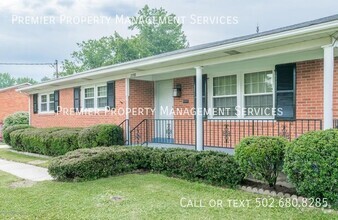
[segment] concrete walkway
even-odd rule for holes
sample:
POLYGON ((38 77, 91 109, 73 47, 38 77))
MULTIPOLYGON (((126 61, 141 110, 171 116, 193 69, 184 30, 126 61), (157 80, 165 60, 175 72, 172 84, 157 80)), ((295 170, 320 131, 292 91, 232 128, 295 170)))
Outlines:
POLYGON ((17 162, 0 159, 0 170, 6 172, 23 179, 34 181, 38 181, 53 180, 53 179, 48 173, 47 169, 45 168, 39 167, 32 165, 17 162))

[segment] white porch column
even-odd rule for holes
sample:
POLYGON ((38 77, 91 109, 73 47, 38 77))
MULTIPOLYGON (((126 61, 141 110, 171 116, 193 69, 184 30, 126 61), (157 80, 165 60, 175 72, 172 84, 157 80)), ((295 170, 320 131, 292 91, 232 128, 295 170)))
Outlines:
POLYGON ((328 129, 333 127, 333 87, 334 65, 334 46, 332 45, 326 45, 328 46, 323 46, 324 52, 324 82, 323 80, 324 86, 323 108, 323 129, 328 129))
POLYGON ((130 141, 130 131, 129 110, 128 111, 129 107, 129 101, 130 85, 130 80, 129 78, 125 78, 125 106, 126 110, 125 112, 126 116, 125 114, 125 119, 129 120, 128 121, 126 125, 125 134, 127 140, 128 140, 128 144, 130 145, 132 143, 129 143, 130 141))
POLYGON ((196 150, 201 151, 203 150, 203 114, 201 114, 201 110, 203 109, 203 105, 202 83, 202 73, 203 75, 202 67, 198 66, 199 67, 195 67, 196 71, 196 132, 196 150))

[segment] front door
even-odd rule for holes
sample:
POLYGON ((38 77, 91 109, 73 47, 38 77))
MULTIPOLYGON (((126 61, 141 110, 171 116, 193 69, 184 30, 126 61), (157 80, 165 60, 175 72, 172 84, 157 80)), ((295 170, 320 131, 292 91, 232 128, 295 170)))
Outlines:
POLYGON ((156 119, 154 122, 155 135, 153 141, 153 142, 158 143, 174 143, 174 125, 173 114, 170 113, 173 107, 173 95, 172 97, 173 80, 163 80, 161 81, 157 81, 155 84, 156 119))

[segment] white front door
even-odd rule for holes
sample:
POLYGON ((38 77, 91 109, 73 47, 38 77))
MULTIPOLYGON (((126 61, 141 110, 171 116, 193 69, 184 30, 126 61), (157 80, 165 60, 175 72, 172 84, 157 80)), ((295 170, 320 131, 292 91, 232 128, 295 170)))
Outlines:
POLYGON ((156 119, 154 122, 155 132, 155 136, 153 142, 162 143, 173 143, 174 132, 173 125, 173 114, 170 114, 173 107, 174 102, 172 94, 173 80, 163 80, 161 81, 156 81, 155 86, 155 95, 156 119))

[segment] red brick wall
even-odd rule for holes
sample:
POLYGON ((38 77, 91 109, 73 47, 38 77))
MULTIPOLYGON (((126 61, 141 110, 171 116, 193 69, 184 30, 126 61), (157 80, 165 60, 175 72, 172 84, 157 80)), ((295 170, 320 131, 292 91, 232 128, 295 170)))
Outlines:
MULTIPOLYGON (((97 124, 101 124, 108 123, 118 124, 122 122, 125 118, 125 116, 113 115, 109 113, 103 113, 99 115, 68 115, 61 112, 57 114, 55 113, 37 114, 33 114, 33 107, 31 107, 31 122, 32 126, 39 127, 85 127, 97 124)), ((60 90, 60 107, 69 109, 74 108, 73 97, 73 88, 68 88, 66 89, 60 90)), ((116 91, 115 97, 116 99, 116 108, 125 108, 125 80, 118 80, 115 85, 116 91)), ((31 103, 33 103, 32 96, 31 97, 31 103)))
MULTIPOLYGON (((174 79, 174 85, 179 84, 181 84, 182 92, 182 93, 181 97, 174 97, 174 109, 185 109, 185 108, 189 109, 194 108, 194 77, 186 77, 182 78, 178 78, 174 79), (184 101, 188 101, 188 103, 183 103, 184 101)), ((192 115, 177 115, 176 114, 175 119, 192 119, 195 117, 192 115)))
POLYGON ((338 119, 338 57, 336 57, 335 60, 334 73, 334 77, 333 98, 333 115, 334 119, 338 119))
POLYGON ((297 119, 323 119, 323 60, 312 60, 310 61, 297 62, 296 85, 296 115, 297 119))
POLYGON ((19 111, 24 111, 28 112, 29 110, 29 96, 23 93, 17 92, 16 89, 12 89, 1 92, 0 93, 0 122, 4 122, 2 121, 9 115, 19 111))
MULTIPOLYGON (((130 85, 129 90, 130 88, 129 99, 129 107, 130 109, 135 108, 154 108, 154 82, 150 81, 132 80, 130 80, 130 85)), ((148 118, 152 118, 154 117, 150 112, 147 115, 145 111, 144 114, 134 115, 136 114, 130 114, 129 118, 130 120, 130 126, 131 130, 133 128, 140 122, 144 119, 148 118)))

